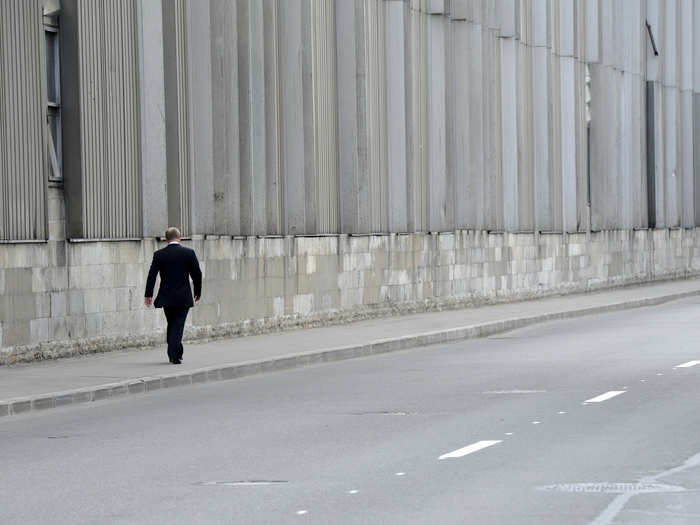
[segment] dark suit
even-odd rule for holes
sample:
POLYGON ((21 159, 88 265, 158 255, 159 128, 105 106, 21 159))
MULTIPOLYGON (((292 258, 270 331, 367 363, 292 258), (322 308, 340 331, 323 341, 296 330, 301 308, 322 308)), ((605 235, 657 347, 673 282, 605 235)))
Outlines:
POLYGON ((168 355, 171 361, 182 359, 183 349, 181 342, 185 324, 189 309, 194 305, 189 279, 191 277, 194 284, 194 296, 201 297, 202 275, 196 255, 193 250, 174 243, 155 252, 148 276, 146 286, 145 297, 153 297, 156 278, 159 272, 161 281, 158 293, 154 303, 155 308, 163 308, 168 323, 167 328, 168 355))

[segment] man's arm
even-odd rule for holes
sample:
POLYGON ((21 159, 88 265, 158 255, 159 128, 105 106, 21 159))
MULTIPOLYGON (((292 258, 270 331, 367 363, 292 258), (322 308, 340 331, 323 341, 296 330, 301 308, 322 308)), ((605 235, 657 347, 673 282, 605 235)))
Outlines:
POLYGON ((193 250, 192 253, 192 258, 189 271, 191 277, 193 282, 194 292, 194 298, 196 302, 200 299, 202 290, 202 273, 198 261, 196 254, 193 250))
POLYGON ((157 258, 156 253, 154 253, 152 261, 148 275, 146 283, 145 297, 145 301, 146 306, 150 306, 152 302, 152 299, 155 285, 156 277, 159 271, 159 264, 157 258))

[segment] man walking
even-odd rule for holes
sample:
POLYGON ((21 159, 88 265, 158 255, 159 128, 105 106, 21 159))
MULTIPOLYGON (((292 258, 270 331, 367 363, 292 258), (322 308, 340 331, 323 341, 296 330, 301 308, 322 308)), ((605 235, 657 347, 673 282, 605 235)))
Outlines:
POLYGON ((189 280, 191 276, 194 287, 194 302, 199 301, 201 295, 202 275, 196 255, 193 250, 180 245, 181 236, 179 230, 174 227, 169 227, 164 235, 169 245, 155 252, 146 283, 145 298, 145 306, 151 306, 156 277, 159 272, 161 281, 157 296, 153 304, 157 308, 163 308, 167 321, 167 332, 168 354, 169 359, 172 364, 181 364, 183 352, 182 339, 185 323, 189 310, 194 304, 189 280))

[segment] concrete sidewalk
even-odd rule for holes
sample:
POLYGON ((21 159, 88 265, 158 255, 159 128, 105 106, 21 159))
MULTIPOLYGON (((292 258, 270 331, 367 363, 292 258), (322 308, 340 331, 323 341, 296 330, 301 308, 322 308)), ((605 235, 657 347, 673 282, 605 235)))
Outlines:
POLYGON ((0 416, 4 416, 109 398, 117 396, 197 383, 229 379, 270 371, 289 369, 311 364, 354 358, 420 346, 485 336, 541 322, 658 304, 700 294, 700 279, 657 283, 597 292, 475 308, 386 318, 341 325, 225 340, 208 343, 186 345, 183 364, 179 366, 170 365, 167 361, 165 346, 139 351, 116 352, 54 361, 0 368, 0 416))

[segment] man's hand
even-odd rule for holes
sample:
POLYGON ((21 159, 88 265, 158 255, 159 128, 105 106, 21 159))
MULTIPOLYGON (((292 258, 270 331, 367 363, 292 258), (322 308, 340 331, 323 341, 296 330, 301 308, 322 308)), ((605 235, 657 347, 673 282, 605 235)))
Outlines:
POLYGON ((148 307, 150 307, 152 304, 152 297, 145 297, 144 300, 145 305, 148 307))
POLYGON ((197 302, 200 300, 200 296, 194 296, 194 301, 197 302))

